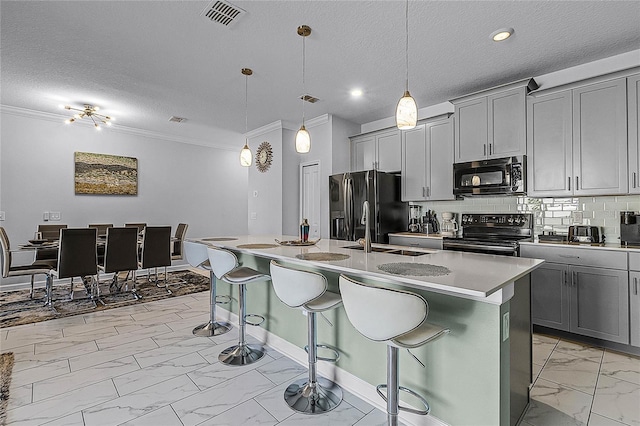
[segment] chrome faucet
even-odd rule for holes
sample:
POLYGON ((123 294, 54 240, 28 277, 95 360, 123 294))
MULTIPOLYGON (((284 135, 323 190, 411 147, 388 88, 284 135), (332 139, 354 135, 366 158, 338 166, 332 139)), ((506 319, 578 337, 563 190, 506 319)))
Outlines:
POLYGON ((372 249, 371 247, 370 224, 370 209, 368 201, 365 200, 363 204, 363 215, 361 220, 361 224, 365 226, 364 241, 364 253, 371 253, 372 249))

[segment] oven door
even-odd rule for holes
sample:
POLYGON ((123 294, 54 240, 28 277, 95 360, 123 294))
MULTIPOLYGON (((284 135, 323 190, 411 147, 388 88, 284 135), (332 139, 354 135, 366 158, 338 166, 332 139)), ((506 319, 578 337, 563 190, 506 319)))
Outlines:
POLYGON ((487 195, 497 195, 506 194, 510 195, 523 194, 525 190, 524 176, 525 178, 524 161, 525 161, 524 157, 511 157, 454 164, 453 168, 454 176, 454 194, 462 196, 487 195))
POLYGON ((448 240, 444 239, 443 242, 443 249, 447 250, 469 252, 495 255, 510 256, 519 256, 519 247, 517 244, 511 245, 503 245, 492 243, 468 242, 462 241, 448 240))

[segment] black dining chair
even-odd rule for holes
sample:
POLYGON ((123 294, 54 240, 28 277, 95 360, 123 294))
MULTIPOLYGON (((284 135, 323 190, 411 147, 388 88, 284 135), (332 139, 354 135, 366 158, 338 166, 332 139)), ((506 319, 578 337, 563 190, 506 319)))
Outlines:
POLYGON ((98 266, 100 271, 114 274, 110 287, 110 291, 121 291, 124 285, 127 292, 128 290, 128 284, 130 280, 132 284, 131 291, 136 300, 141 298, 137 293, 136 284, 136 271, 138 267, 138 232, 136 228, 130 227, 111 227, 107 229, 106 240, 104 248, 104 259, 98 266), (119 284, 118 279, 118 272, 127 272, 124 283, 119 284), (131 280, 128 279, 131 275, 131 280))
POLYGON ((113 227, 113 224, 89 224, 88 227, 97 229, 98 237, 102 237, 106 236, 107 230, 109 228, 113 227))
POLYGON ((127 227, 132 227, 137 228, 139 234, 143 232, 147 225, 146 223, 125 223, 124 226, 127 227))
POLYGON ((179 223, 176 229, 175 235, 174 236, 172 253, 171 254, 172 260, 182 260, 183 258, 184 246, 183 248, 184 241, 188 227, 188 224, 183 223, 179 223))
MULTIPOLYGON (((37 232, 41 235, 41 238, 46 240, 49 242, 57 241, 60 233, 60 229, 68 228, 66 224, 39 224, 37 228, 37 232)), ((58 248, 44 248, 36 251, 34 261, 47 260, 52 260, 57 261, 58 255, 58 248)))
POLYGON ((171 226, 146 226, 142 241, 142 245, 140 259, 140 267, 147 270, 148 281, 155 283, 158 288, 165 288, 168 293, 172 291, 168 288, 167 275, 167 266, 171 266, 171 226), (157 269, 160 267, 164 267, 164 285, 160 285, 160 281, 157 269), (153 279, 151 275, 151 267, 155 270, 153 279))
POLYGON ((73 300, 73 277, 81 277, 87 293, 94 306, 98 306, 96 302, 104 303, 100 298, 99 287, 97 283, 98 268, 97 263, 97 228, 64 228, 60 230, 58 259, 57 267, 50 270, 47 279, 47 296, 46 305, 54 310, 52 297, 53 279, 56 278, 60 279, 71 278, 70 296, 73 300))
POLYGON ((38 260, 29 265, 15 266, 11 266, 12 260, 10 241, 4 228, 0 226, 0 239, 1 251, 0 256, 2 267, 2 277, 5 278, 17 276, 30 276, 30 282, 31 286, 30 293, 30 298, 33 298, 34 288, 34 276, 40 274, 47 275, 51 269, 55 268, 56 260, 38 260))

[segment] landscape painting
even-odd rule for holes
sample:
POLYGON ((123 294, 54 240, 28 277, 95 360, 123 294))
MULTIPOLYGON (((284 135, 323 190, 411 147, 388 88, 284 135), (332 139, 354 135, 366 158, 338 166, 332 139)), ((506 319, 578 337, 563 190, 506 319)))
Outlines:
POLYGON ((138 170, 136 158, 103 154, 80 152, 75 152, 75 194, 96 194, 119 195, 137 195, 138 170))

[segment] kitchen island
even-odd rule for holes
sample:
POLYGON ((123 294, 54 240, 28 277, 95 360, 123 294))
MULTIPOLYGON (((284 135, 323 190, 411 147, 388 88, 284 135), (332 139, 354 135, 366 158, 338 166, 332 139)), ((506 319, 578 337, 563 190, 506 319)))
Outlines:
MULTIPOLYGON (((293 240, 293 236, 258 236, 207 237, 190 240, 234 251, 243 265, 268 273, 270 259, 298 268, 323 273, 328 279, 330 290, 338 292, 338 276, 343 274, 374 285, 395 288, 403 288, 421 294, 429 303, 429 321, 449 328, 452 332, 444 338, 412 351, 427 367, 422 367, 403 351, 401 356, 400 385, 411 388, 426 396, 432 408, 431 416, 400 415, 409 424, 492 425, 513 425, 523 413, 529 400, 528 390, 531 379, 531 338, 529 273, 543 262, 538 260, 456 252, 427 250, 421 255, 403 255, 392 246, 374 247, 372 254, 351 248, 357 243, 325 239, 312 246, 302 247, 280 246, 274 240, 293 240), (389 265, 408 269, 417 265, 437 274, 424 276, 400 275, 385 272, 378 267, 389 269, 389 265), (300 259, 314 253, 336 254, 347 259, 325 261, 300 259)), ((334 379, 346 389, 381 407, 384 403, 375 392, 375 385, 385 382, 386 349, 384 344, 372 342, 360 335, 350 324, 343 308, 327 313, 333 327, 320 321, 318 329, 318 342, 339 349, 341 357, 336 366, 321 362, 320 373, 334 379)), ((261 328, 250 328, 250 333, 305 365, 306 355, 302 348, 306 343, 306 321, 298 311, 289 308, 279 301, 270 285, 254 284, 248 286, 247 311, 265 316, 266 320, 261 328)), ((218 281, 218 294, 236 295, 237 289, 218 281)), ((236 313, 238 306, 234 301, 229 309, 236 313)))

